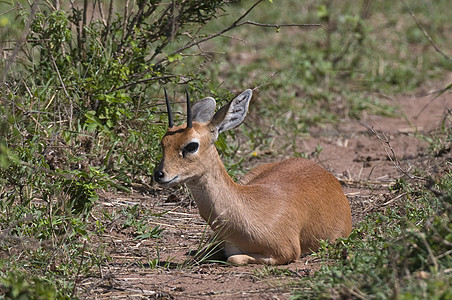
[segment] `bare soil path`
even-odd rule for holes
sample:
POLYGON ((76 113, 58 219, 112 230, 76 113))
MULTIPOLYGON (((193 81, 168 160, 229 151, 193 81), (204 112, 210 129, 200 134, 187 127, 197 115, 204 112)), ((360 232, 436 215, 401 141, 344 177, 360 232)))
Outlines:
MULTIPOLYGON (((189 204, 184 194, 179 191, 169 192, 157 189, 136 191, 132 194, 105 194, 93 215, 100 214, 104 211, 125 209, 138 204, 141 209, 157 214, 161 213, 161 217, 153 217, 151 224, 165 229, 159 239, 138 239, 120 224, 125 221, 119 215, 107 226, 98 247, 106 247, 111 259, 103 264, 101 276, 82 279, 79 285, 86 291, 81 298, 100 299, 263 299, 288 299, 299 278, 312 275, 321 265, 321 258, 312 254, 288 265, 275 268, 260 266, 233 267, 218 263, 197 264, 190 260, 189 252, 197 249, 209 230, 193 205, 189 204)), ((299 140, 300 145, 308 154, 319 146, 323 149, 314 159, 338 177, 352 206, 353 222, 359 222, 367 214, 392 204, 402 196, 391 193, 388 188, 402 175, 388 158, 388 149, 369 128, 373 128, 388 139, 391 147, 404 170, 411 172, 419 168, 434 175, 444 169, 443 162, 451 159, 450 150, 434 161, 426 154, 428 143, 421 136, 439 128, 447 110, 452 108, 452 93, 446 93, 432 101, 432 96, 402 96, 396 100, 400 108, 398 116, 391 118, 369 115, 358 121, 345 121, 335 126, 312 129, 310 138, 299 140)))

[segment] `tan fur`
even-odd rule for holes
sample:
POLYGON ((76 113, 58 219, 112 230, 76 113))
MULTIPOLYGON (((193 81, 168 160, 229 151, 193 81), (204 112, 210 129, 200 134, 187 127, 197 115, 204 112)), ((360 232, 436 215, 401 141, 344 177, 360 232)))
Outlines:
POLYGON ((201 215, 225 242, 225 251, 229 262, 239 264, 255 263, 274 264, 285 264, 299 258, 301 254, 318 249, 320 240, 334 240, 340 237, 347 237, 352 230, 350 205, 343 192, 339 182, 333 175, 311 161, 303 158, 294 158, 279 162, 261 165, 248 173, 239 183, 235 183, 226 172, 214 144, 216 137, 214 128, 208 123, 194 123, 192 128, 186 128, 186 125, 170 128, 162 140, 163 158, 159 167, 165 175, 164 179, 171 182, 161 184, 167 186, 186 183, 192 193, 201 215), (192 139, 200 142, 199 150, 195 153, 183 157, 182 150, 192 139))

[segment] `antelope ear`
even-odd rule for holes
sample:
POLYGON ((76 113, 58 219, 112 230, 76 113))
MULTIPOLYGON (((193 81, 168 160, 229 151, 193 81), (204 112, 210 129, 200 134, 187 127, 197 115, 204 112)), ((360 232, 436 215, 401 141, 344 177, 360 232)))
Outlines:
POLYGON ((216 106, 216 101, 211 97, 207 97, 201 100, 200 100, 193 105, 192 110, 192 115, 193 121, 204 123, 209 122, 214 114, 216 106))
POLYGON ((238 127, 244 120, 246 116, 248 109, 250 100, 252 96, 252 89, 247 89, 235 98, 230 102, 221 108, 213 117, 210 123, 211 125, 215 126, 219 134, 220 133, 238 127))

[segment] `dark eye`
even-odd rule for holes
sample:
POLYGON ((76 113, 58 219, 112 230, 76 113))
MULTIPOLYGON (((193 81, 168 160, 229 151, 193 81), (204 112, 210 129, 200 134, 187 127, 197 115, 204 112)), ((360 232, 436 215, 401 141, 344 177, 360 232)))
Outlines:
POLYGON ((186 154, 191 153, 195 153, 197 151, 199 147, 199 143, 195 142, 191 142, 184 147, 183 152, 183 154, 184 158, 186 154))

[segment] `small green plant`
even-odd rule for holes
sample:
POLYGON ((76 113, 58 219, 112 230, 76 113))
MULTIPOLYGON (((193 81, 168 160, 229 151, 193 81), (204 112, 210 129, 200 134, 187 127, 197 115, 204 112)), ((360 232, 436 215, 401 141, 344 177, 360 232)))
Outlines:
POLYGON ((180 267, 179 264, 173 263, 174 258, 170 257, 169 256, 166 260, 162 260, 158 257, 159 258, 155 258, 149 259, 147 263, 143 264, 142 265, 143 268, 158 269, 158 268, 166 270, 171 269, 179 268, 180 267))
POLYGON ((209 227, 207 224, 204 227, 201 238, 196 250, 190 252, 191 257, 184 261, 179 267, 182 268, 188 268, 205 263, 213 263, 228 264, 225 262, 224 247, 224 241, 219 238, 218 232, 211 236, 208 235, 209 227))
POLYGON ((143 239, 156 238, 160 237, 162 232, 165 229, 160 228, 158 225, 154 227, 145 226, 141 226, 137 229, 137 233, 138 235, 134 238, 137 239, 143 239))
POLYGON ((432 134, 421 137, 428 142, 429 146, 428 148, 431 153, 436 157, 444 156, 451 152, 452 144, 452 131, 451 127, 452 121, 452 110, 449 109, 444 116, 441 125, 440 129, 432 134))
POLYGON ((159 238, 161 235, 164 229, 159 226, 160 225, 154 226, 149 226, 149 218, 156 215, 149 212, 141 211, 140 207, 137 203, 136 205, 128 207, 121 212, 127 217, 123 224, 123 228, 127 228, 132 227, 134 230, 135 239, 140 239, 159 238))
POLYGON ((45 279, 37 277, 30 278, 26 278, 23 274, 12 272, 10 272, 6 277, 2 277, 0 283, 0 291, 6 298, 11 299, 70 299, 70 297, 63 294, 57 290, 57 288, 45 279))

